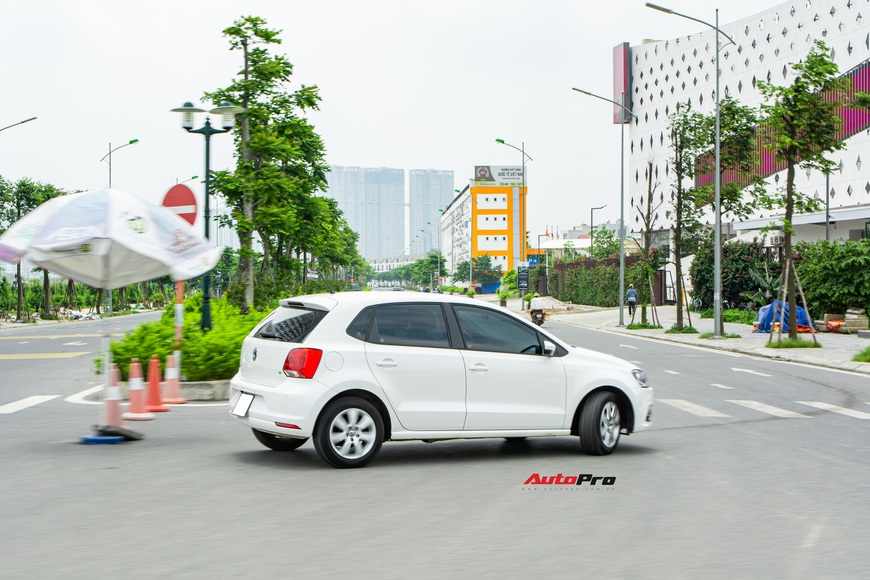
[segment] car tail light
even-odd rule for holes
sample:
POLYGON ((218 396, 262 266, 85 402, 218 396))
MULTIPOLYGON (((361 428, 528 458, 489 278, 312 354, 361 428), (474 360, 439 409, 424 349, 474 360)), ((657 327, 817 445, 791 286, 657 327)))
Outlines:
POLYGON ((321 350, 308 348, 295 348, 290 351, 287 356, 283 366, 283 371, 286 376, 298 378, 312 378, 316 371, 323 354, 321 350))

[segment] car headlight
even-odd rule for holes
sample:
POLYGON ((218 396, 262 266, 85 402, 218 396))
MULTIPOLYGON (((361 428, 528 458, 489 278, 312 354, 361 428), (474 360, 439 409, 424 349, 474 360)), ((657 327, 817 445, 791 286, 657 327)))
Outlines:
POLYGON ((645 373, 639 369, 633 369, 632 373, 639 384, 643 388, 649 388, 650 386, 647 377, 645 373))

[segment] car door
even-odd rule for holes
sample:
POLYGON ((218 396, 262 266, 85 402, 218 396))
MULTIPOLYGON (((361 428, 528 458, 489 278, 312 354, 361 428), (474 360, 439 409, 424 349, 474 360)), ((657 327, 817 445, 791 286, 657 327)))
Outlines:
POLYGON ((543 356, 540 335, 531 327, 507 315, 491 309, 460 305, 454 307, 465 348, 461 352, 465 364, 466 382, 466 415, 465 430, 558 429, 566 426, 566 372, 560 357, 543 356))
POLYGON ((370 368, 390 402, 403 428, 415 431, 461 430, 465 421, 466 377, 463 358, 458 350, 451 348, 443 310, 440 303, 407 303, 377 306, 366 344, 366 357, 370 368))

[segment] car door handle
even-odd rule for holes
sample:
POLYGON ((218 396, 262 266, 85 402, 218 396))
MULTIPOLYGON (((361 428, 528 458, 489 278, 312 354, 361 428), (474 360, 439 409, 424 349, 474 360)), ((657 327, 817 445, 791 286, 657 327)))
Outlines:
POLYGON ((385 360, 378 361, 376 364, 377 366, 389 368, 397 367, 398 365, 399 364, 392 359, 383 359, 385 360))
POLYGON ((467 368, 471 371, 474 372, 478 372, 483 373, 489 371, 488 366, 482 363, 478 363, 474 365, 467 368))

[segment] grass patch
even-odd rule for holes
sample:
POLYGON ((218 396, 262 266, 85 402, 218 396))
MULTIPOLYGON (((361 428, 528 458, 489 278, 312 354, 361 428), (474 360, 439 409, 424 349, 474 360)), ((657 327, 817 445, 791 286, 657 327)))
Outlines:
MULTIPOLYGON (((724 338, 741 338, 740 334, 729 333, 725 333, 721 336, 724 338)), ((699 338, 704 339, 709 339, 713 337, 715 333, 707 332, 700 335, 699 338)))
POLYGON ((856 355, 852 360, 855 362, 866 362, 870 363, 870 347, 867 347, 856 355))
POLYGON ((776 339, 766 344, 766 347, 771 348, 821 348, 822 345, 813 341, 803 339, 799 337, 794 339, 788 338, 784 338, 780 344, 776 339))
POLYGON ((659 325, 655 325, 650 323, 633 323, 626 326, 626 328, 631 330, 642 329, 659 329, 663 328, 659 325))
POLYGON ((696 334, 700 331, 691 326, 685 326, 681 329, 678 329, 676 324, 669 329, 664 332, 667 334, 696 334))

